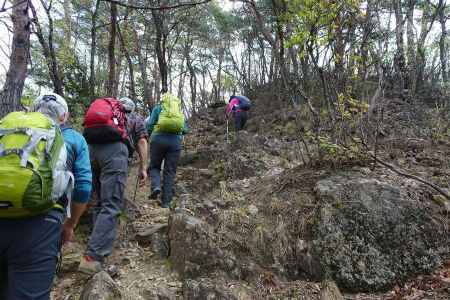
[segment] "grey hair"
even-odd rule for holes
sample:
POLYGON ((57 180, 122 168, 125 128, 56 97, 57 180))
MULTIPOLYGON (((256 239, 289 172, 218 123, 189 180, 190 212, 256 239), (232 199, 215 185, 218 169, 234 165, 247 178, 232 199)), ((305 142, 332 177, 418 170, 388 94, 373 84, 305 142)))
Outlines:
POLYGON ((135 104, 133 100, 127 97, 123 97, 119 99, 119 102, 121 102, 124 108, 127 113, 133 113, 135 110, 136 105, 135 104))
POLYGON ((55 121, 60 122, 61 117, 65 115, 67 118, 68 108, 67 103, 62 97, 57 94, 53 93, 47 93, 36 98, 33 102, 31 109, 33 111, 40 112, 46 115, 55 121))

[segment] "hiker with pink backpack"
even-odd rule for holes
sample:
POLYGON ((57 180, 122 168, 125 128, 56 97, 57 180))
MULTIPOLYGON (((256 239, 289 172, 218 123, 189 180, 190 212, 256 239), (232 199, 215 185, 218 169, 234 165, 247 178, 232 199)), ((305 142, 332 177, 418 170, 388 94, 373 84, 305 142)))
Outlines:
MULTIPOLYGON (((250 100, 246 96, 238 95, 232 95, 229 99, 226 109, 225 115, 227 122, 227 136, 228 134, 228 121, 232 116, 234 120, 234 127, 236 135, 236 142, 240 141, 239 140, 239 131, 243 130, 245 126, 248 119, 248 112, 250 109, 252 104, 250 100)), ((228 135, 227 138, 228 140, 228 135)))

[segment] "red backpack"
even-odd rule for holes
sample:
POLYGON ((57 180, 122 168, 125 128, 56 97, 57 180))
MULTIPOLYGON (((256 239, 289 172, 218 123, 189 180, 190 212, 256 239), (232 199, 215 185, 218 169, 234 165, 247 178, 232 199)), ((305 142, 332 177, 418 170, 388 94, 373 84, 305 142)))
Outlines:
POLYGON ((126 123, 127 123, 126 115, 122 104, 117 100, 113 98, 103 98, 99 99, 96 99, 90 106, 86 113, 84 120, 84 130, 83 134, 88 144, 102 144, 120 141, 126 141, 127 137, 126 123))

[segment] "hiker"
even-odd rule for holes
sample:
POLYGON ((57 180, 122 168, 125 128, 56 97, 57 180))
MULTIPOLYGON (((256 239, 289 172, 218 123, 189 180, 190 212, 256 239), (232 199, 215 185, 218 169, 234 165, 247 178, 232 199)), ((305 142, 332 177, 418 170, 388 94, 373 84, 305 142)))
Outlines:
POLYGON ((150 151, 150 162, 151 192, 148 199, 157 199, 158 195, 162 192, 160 206, 163 208, 169 208, 173 197, 173 186, 175 178, 177 166, 181 151, 181 145, 182 135, 186 134, 188 131, 181 108, 181 101, 176 97, 166 91, 162 95, 162 102, 154 107, 147 125, 148 132, 151 134, 150 151), (163 186, 161 190, 161 167, 164 160, 163 181, 163 186))
MULTIPOLYGON (((238 132, 244 129, 248 118, 248 111, 251 106, 251 101, 247 97, 239 95, 230 96, 228 105, 226 107, 226 113, 225 113, 227 121, 230 117, 234 117, 234 126, 236 134, 236 142, 239 138, 238 132)), ((228 122, 227 125, 228 127, 228 122)))
POLYGON ((0 131, 7 128, 16 130, 16 133, 6 134, 0 140, 0 148, 5 147, 0 159, 0 203, 4 203, 6 193, 12 205, 7 209, 1 209, 0 217, 0 299, 5 300, 48 300, 62 243, 73 240, 74 230, 80 217, 84 211, 90 196, 92 179, 87 145, 83 136, 65 124, 69 116, 67 102, 60 95, 49 93, 36 98, 31 107, 34 112, 13 112, 0 121, 0 131), (16 157, 17 153, 5 154, 10 146, 23 148, 21 160, 26 157, 24 169, 16 157), (17 197, 12 196, 14 192, 22 197, 22 191, 25 191, 21 207, 14 207, 17 197), (27 174, 39 174, 44 186, 36 185, 35 177, 27 174), (20 128, 26 128, 31 135, 30 139, 23 139, 25 133, 20 132, 20 128), (40 203, 40 207, 25 209, 31 202, 40 203), (30 145, 33 140, 40 142, 27 151, 26 145, 30 145), (72 175, 74 179, 73 193, 69 193, 71 189, 72 175), (5 191, 5 186, 11 187, 15 190, 5 191), (50 191, 44 189, 45 185, 51 187, 50 191), (34 168, 33 172, 22 171, 34 168), (65 219, 65 208, 69 217, 65 219), (51 128, 43 133, 44 128, 51 128), (14 181, 8 184, 9 179, 14 181))
MULTIPOLYGON (((135 145, 141 159, 146 159, 147 146, 146 141, 147 133, 134 124, 133 117, 128 122, 127 111, 131 113, 135 108, 126 107, 115 98, 101 98, 93 102, 86 113, 84 121, 84 135, 89 145, 90 155, 93 174, 94 190, 97 198, 97 202, 93 209, 94 226, 90 236, 85 254, 80 260, 79 271, 90 275, 102 271, 105 258, 111 254, 117 233, 118 218, 124 207, 124 194, 128 172, 128 160, 129 154, 135 145)), ((147 178, 146 167, 146 161, 141 161, 139 175, 141 186, 147 178)))
POLYGON ((148 146, 147 139, 148 139, 148 135, 144 120, 143 121, 142 117, 135 113, 136 106, 133 100, 127 97, 123 97, 118 100, 122 103, 125 110, 127 117, 127 125, 128 139, 127 143, 129 152, 129 157, 133 157, 132 156, 135 150, 138 154, 140 163, 138 173, 140 186, 142 187, 145 183, 147 179, 148 146))

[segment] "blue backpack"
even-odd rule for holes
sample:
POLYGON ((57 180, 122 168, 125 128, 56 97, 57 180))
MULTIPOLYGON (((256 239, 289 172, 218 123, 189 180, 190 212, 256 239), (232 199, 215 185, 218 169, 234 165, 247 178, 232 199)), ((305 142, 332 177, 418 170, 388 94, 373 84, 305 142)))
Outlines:
POLYGON ((252 105, 251 101, 245 96, 239 95, 240 96, 235 96, 231 98, 237 98, 239 100, 240 104, 239 103, 239 108, 246 111, 250 110, 250 109, 252 105))

